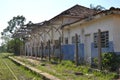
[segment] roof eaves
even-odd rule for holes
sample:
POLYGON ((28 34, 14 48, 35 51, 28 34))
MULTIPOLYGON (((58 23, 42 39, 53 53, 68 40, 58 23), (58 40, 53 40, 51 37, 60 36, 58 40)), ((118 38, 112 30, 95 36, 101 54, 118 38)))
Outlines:
MULTIPOLYGON (((120 8, 111 8, 108 10, 104 10, 102 11, 87 17, 83 18, 71 23, 66 24, 61 26, 61 29, 65 27, 66 26, 68 26, 75 23, 82 21, 85 22, 83 21, 88 21, 89 18, 89 21, 95 19, 93 18, 101 14, 103 16, 111 14, 116 14, 119 12, 114 12, 116 11, 120 11, 120 9, 120 8)), ((120 14, 120 12, 119 13, 120 14)))

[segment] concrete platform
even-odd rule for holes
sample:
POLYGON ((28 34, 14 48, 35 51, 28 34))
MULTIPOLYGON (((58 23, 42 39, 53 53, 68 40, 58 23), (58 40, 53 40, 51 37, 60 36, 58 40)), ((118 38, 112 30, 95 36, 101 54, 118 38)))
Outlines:
POLYGON ((45 72, 43 72, 40 70, 33 67, 29 65, 27 65, 24 63, 10 56, 9 57, 10 59, 17 63, 21 65, 34 72, 37 74, 41 75, 47 79, 50 80, 61 80, 56 77, 52 75, 45 72))

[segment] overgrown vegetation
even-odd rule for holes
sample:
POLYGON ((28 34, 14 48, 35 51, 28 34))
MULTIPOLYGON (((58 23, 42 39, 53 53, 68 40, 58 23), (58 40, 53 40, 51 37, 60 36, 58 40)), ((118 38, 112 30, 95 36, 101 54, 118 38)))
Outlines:
POLYGON ((13 17, 9 22, 8 20, 8 25, 3 31, 2 33, 1 31, 2 38, 1 36, 2 42, 0 49, 0 52, 9 52, 14 53, 18 55, 20 52, 20 48, 22 45, 24 40, 25 39, 21 38, 16 37, 18 38, 14 37, 13 33, 14 34, 21 26, 23 26, 26 20, 24 16, 19 16, 19 15, 15 17, 13 17))
POLYGON ((23 57, 25 58, 19 58, 21 57, 17 58, 16 56, 16 59, 20 59, 19 60, 24 62, 29 65, 36 67, 36 68, 48 73, 52 74, 52 75, 56 76, 61 79, 64 80, 70 80, 68 79, 73 80, 71 79, 78 80, 110 80, 117 77, 117 73, 111 72, 105 72, 93 69, 92 70, 89 66, 83 65, 76 66, 74 63, 68 60, 63 60, 61 63, 57 64, 51 64, 50 62, 44 61, 37 61, 37 64, 35 59, 34 62, 31 62, 29 58, 23 57))
MULTIPOLYGON (((120 66, 120 56, 113 52, 109 52, 107 53, 103 53, 102 56, 102 69, 104 70, 113 71, 117 71, 120 66)), ((97 66, 98 64, 98 59, 96 58, 95 57, 94 61, 97 66)))
POLYGON ((102 6, 100 5, 95 6, 92 4, 90 4, 90 8, 96 10, 97 11, 101 11, 106 9, 102 6))
POLYGON ((25 70, 27 69, 22 66, 18 65, 17 65, 10 60, 8 58, 9 55, 13 56, 11 55, 13 54, 4 53, 0 53, 0 80, 15 80, 14 76, 12 74, 8 68, 5 64, 6 63, 10 68, 17 78, 19 80, 42 80, 42 77, 39 76, 33 73, 29 70, 25 70))
POLYGON ((7 52, 14 53, 16 53, 16 55, 19 55, 21 46, 23 46, 23 41, 18 38, 13 38, 15 39, 11 39, 11 40, 7 42, 7 52))
POLYGON ((119 56, 112 52, 108 52, 110 53, 104 53, 102 58, 102 62, 103 68, 104 69, 112 71, 116 71, 116 69, 118 69, 120 65, 120 56, 119 56))
POLYGON ((23 41, 18 38, 13 38, 15 39, 11 39, 4 44, 3 43, 0 47, 0 51, 1 53, 4 52, 15 53, 15 55, 19 55, 21 46, 23 46, 24 42, 23 44, 23 41))

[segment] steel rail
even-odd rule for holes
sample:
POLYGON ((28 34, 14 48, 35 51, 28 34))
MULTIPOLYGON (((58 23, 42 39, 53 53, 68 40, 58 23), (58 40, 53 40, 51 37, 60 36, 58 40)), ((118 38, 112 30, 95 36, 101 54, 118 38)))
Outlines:
POLYGON ((12 70, 4 60, 2 60, 9 70, 12 74, 14 76, 15 80, 19 80, 18 79, 15 74, 12 70))

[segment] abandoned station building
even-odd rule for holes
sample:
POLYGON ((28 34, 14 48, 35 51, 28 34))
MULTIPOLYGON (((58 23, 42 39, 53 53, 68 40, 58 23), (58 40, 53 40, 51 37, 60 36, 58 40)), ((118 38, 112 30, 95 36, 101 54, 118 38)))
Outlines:
POLYGON ((44 56, 47 56, 49 51, 48 48, 49 46, 50 48, 50 55, 53 56, 58 56, 61 54, 62 54, 62 58, 68 60, 74 60, 75 56, 75 36, 77 33, 78 37, 78 53, 79 61, 91 62, 93 58, 98 56, 98 48, 97 44, 98 32, 99 28, 101 31, 101 42, 102 52, 116 52, 118 55, 120 52, 120 9, 118 8, 113 8, 113 7, 107 10, 98 11, 93 9, 88 8, 78 5, 76 5, 64 11, 58 15, 47 21, 45 21, 40 23, 32 24, 34 23, 28 24, 25 27, 25 28, 30 29, 30 33, 28 29, 27 35, 28 33, 29 35, 29 36, 25 42, 25 52, 26 56, 41 56, 41 53, 44 53, 44 56), (47 44, 50 42, 50 45, 47 44))

